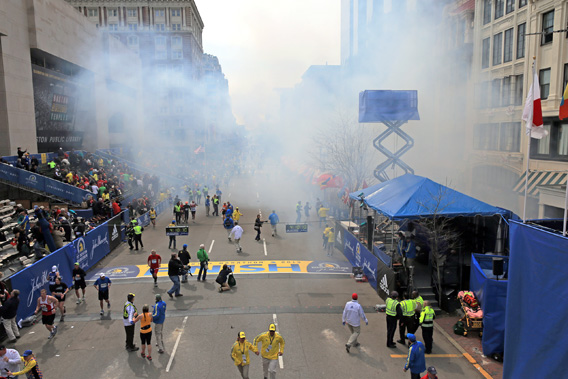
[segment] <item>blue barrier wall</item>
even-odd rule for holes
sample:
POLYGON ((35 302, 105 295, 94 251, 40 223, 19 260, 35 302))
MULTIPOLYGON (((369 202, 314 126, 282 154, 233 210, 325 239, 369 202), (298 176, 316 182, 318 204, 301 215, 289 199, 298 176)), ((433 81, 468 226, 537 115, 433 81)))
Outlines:
POLYGON ((344 233, 344 244, 343 253, 353 267, 362 267, 364 272, 373 288, 377 289, 377 274, 378 258, 371 253, 363 244, 359 242, 355 236, 348 232, 344 233))

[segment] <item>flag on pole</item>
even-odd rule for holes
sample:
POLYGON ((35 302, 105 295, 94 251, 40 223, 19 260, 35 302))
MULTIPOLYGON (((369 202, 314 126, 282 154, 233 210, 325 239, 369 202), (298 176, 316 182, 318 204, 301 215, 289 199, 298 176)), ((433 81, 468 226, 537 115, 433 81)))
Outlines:
POLYGON ((533 82, 528 92, 522 116, 522 120, 526 122, 526 133, 531 137, 537 139, 541 139, 549 133, 543 128, 543 120, 541 102, 539 80, 533 64, 533 82))
POLYGON ((559 116, 560 120, 562 120, 566 118, 568 118, 568 83, 563 94, 559 110, 559 116))

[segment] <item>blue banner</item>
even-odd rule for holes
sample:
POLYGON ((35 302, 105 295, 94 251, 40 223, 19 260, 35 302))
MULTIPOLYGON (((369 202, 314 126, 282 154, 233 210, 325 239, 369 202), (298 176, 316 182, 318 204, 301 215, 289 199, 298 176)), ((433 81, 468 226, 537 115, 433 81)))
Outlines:
POLYGON ((27 187, 33 188, 39 191, 45 192, 45 186, 46 178, 38 174, 23 170, 19 170, 19 183, 27 187))
POLYGON ((344 235, 344 247, 343 252, 345 256, 354 267, 361 267, 373 288, 377 289, 377 274, 378 258, 371 253, 364 245, 357 240, 357 238, 350 233, 346 232, 344 235))
POLYGON ((18 182, 19 180, 18 169, 15 168, 5 164, 0 164, 0 179, 13 182, 18 182))
POLYGON ((375 245, 374 247, 373 245, 373 251, 378 258, 386 265, 391 268, 391 263, 392 259, 391 258, 384 250, 384 245, 380 247, 375 245))
POLYGON ((72 244, 68 245, 67 253, 71 262, 79 262, 80 266, 86 271, 88 270, 103 258, 111 251, 110 247, 109 232, 107 221, 93 230, 89 232, 83 237, 75 239, 72 244))

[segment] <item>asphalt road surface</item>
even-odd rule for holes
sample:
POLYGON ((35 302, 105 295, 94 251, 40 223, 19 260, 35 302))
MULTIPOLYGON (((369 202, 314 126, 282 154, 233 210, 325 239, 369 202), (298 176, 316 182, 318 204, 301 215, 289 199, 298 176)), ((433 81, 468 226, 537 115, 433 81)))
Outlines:
MULTIPOLYGON (((247 261, 240 274, 236 271, 237 286, 229 292, 219 293, 214 273, 209 275, 206 282, 197 282, 195 276, 182 286, 183 297, 171 300, 165 292, 172 286, 164 268, 156 289, 144 266, 152 248, 158 251, 166 265, 170 254, 164 228, 171 220, 171 214, 167 212, 159 216, 157 228, 147 227, 143 235, 144 249, 138 252, 129 250, 127 244, 123 244, 88 273, 90 277, 104 270, 114 281, 110 290, 111 308, 101 317, 96 291, 89 283, 86 302, 76 306, 74 294, 68 296, 66 321, 58 324, 58 335, 49 341, 47 329, 40 323, 24 330, 15 347, 21 353, 28 348, 34 351, 45 378, 180 378, 184 377, 221 379, 241 377, 230 357, 230 349, 239 331, 244 331, 250 341, 274 322, 287 343, 280 363, 277 378, 355 378, 370 377, 408 378, 411 374, 402 372, 407 348, 399 344, 396 349, 386 348, 386 322, 384 313, 373 312, 373 305, 383 302, 368 284, 355 282, 344 269, 349 264, 337 249, 330 259, 322 249, 321 232, 313 209, 308 233, 285 234, 284 222, 295 221, 294 207, 297 200, 306 199, 308 195, 288 184, 276 187, 288 194, 287 209, 277 209, 286 196, 278 196, 278 190, 267 184, 271 178, 265 176, 262 181, 257 178, 240 178, 223 190, 222 201, 232 201, 244 214, 241 223, 245 231, 242 241, 243 252, 239 254, 228 240, 220 217, 206 217, 203 205, 198 208, 196 222, 189 221, 189 237, 177 237, 177 249, 187 242, 193 263, 197 261, 196 253, 201 243, 205 244, 212 262, 229 262, 238 266, 240 261, 247 261), (164 328, 166 352, 160 355, 154 347, 152 362, 140 357, 140 351, 129 353, 124 348, 125 335, 122 319, 122 309, 128 292, 136 293, 135 303, 139 310, 146 304, 153 305, 155 293, 160 293, 167 304, 167 316, 164 328), (344 348, 350 332, 342 324, 342 309, 356 291, 369 319, 369 326, 361 325, 360 348, 352 348, 349 355, 344 348), (282 220, 278 237, 271 237, 269 225, 262 228, 262 242, 255 242, 254 219, 260 209, 264 221, 274 207, 282 220), (315 261, 311 266, 315 272, 307 273, 306 266, 315 261)), ((427 364, 437 367, 439 378, 473 378, 482 377, 441 334, 435 330, 433 356, 427 356, 427 364)), ((251 354, 250 378, 263 378, 261 358, 251 354)), ((137 323, 134 343, 139 346, 139 327, 137 323)))

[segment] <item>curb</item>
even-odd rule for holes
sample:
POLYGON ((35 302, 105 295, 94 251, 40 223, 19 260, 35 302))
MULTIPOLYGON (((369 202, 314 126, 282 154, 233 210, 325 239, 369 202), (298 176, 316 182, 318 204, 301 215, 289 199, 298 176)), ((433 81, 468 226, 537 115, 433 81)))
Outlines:
POLYGON ((442 334, 464 357, 477 369, 484 378, 489 379, 493 379, 493 377, 479 365, 475 359, 451 336, 440 326, 434 321, 434 326, 436 330, 442 334))

